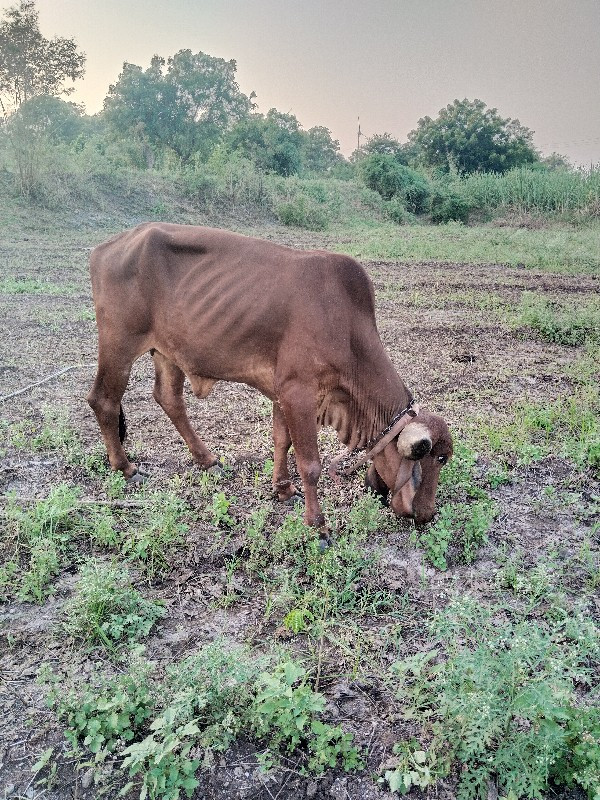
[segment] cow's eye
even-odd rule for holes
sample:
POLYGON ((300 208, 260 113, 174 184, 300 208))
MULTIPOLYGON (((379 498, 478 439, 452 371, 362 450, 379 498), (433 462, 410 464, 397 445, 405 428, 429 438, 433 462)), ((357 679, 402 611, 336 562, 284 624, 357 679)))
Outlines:
POLYGON ((446 455, 439 455, 437 459, 439 463, 440 463, 443 465, 447 463, 447 459, 448 460, 446 455))

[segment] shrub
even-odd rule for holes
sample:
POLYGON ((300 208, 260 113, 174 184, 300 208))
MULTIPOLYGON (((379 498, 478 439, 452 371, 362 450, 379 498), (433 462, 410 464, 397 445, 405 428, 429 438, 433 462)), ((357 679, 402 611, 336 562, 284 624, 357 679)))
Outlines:
POLYGON ((464 223, 468 222, 469 214, 470 210, 468 202, 463 198, 451 190, 446 188, 437 188, 433 193, 431 197, 431 205, 430 212, 432 221, 437 224, 442 224, 451 221, 458 221, 464 223))
POLYGON ((277 217, 284 225, 293 225, 299 227, 317 231, 326 229, 328 224, 328 218, 326 212, 320 207, 318 203, 302 194, 298 194, 288 200, 277 203, 274 210, 277 217))
POLYGON ((402 200, 397 197, 392 197, 390 200, 385 202, 384 210, 387 217, 397 224, 405 224, 414 218, 407 210, 402 200))
POLYGON ((429 182, 419 173, 399 163, 393 156, 384 154, 374 154, 364 158, 360 163, 360 174, 367 187, 378 192, 384 199, 389 200, 393 197, 397 197, 402 200, 407 210, 416 214, 424 213, 428 208, 430 192, 429 182))

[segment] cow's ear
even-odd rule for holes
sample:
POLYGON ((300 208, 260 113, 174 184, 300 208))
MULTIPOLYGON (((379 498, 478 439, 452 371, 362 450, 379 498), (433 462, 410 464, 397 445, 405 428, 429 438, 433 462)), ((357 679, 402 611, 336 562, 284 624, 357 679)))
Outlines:
POLYGON ((427 426, 417 421, 408 424, 401 432, 398 437, 397 443, 398 451, 402 456, 411 460, 418 460, 422 458, 430 452, 433 444, 431 434, 427 426))

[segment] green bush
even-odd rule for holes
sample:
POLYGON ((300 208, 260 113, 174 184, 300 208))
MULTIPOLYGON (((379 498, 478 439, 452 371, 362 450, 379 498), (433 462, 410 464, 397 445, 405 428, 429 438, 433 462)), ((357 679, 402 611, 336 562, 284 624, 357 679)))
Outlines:
POLYGON ((451 221, 458 221, 466 224, 468 222, 470 209, 467 201, 462 197, 450 189, 437 187, 431 195, 430 212, 431 220, 437 224, 442 224, 451 221))
POLYGON ((277 203, 274 210, 277 217, 284 225, 291 225, 316 231, 325 230, 328 224, 328 218, 326 213, 320 205, 309 197, 302 194, 298 194, 288 200, 277 203))
POLYGON ((361 161, 359 167, 361 177, 367 187, 378 192, 384 199, 389 200, 393 197, 398 197, 409 212, 417 214, 424 213, 429 207, 430 187, 426 178, 416 171, 402 165, 392 155, 382 154, 374 154, 365 157, 361 161))
POLYGON ((387 217, 397 224, 404 224, 408 223, 414 219, 413 215, 408 212, 404 203, 399 197, 392 197, 389 201, 385 201, 384 211, 387 217))

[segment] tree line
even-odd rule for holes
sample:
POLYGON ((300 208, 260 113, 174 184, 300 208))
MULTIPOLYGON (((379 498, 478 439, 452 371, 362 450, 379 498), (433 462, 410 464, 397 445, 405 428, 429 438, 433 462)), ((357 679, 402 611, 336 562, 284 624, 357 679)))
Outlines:
MULTIPOLYGON (((216 152, 236 154, 251 160, 260 171, 285 176, 314 173, 348 178, 358 166, 369 184, 391 196, 405 168, 445 171, 502 173, 515 167, 541 163, 533 144, 531 131, 515 119, 503 118, 481 100, 457 99, 439 112, 437 118, 423 117, 403 144, 388 133, 374 135, 347 160, 328 128, 319 125, 305 131, 296 117, 271 108, 265 115, 257 111, 254 94, 244 95, 236 80, 236 62, 185 49, 166 59, 156 54, 147 69, 126 62, 116 82, 109 87, 102 112, 88 117, 80 106, 61 98, 73 92, 73 83, 84 76, 85 58, 72 38, 46 38, 41 34, 35 0, 24 0, 8 9, 0 25, 0 97, 4 126, 72 145, 94 136, 133 143, 131 158, 151 169, 159 154, 170 153, 184 165, 205 162, 216 152)), ((549 166, 564 166, 564 160, 553 158, 549 166)))

